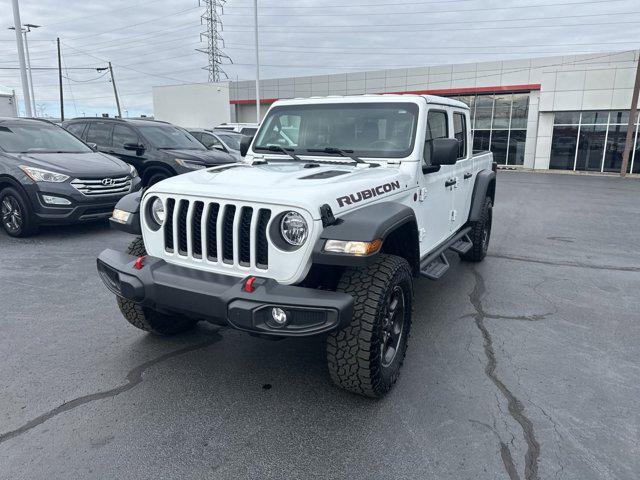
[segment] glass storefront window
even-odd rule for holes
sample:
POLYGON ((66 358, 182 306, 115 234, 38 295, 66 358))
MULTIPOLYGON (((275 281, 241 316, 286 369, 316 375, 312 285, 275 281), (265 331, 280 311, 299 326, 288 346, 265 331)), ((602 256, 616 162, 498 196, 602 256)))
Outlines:
MULTIPOLYGON (((626 139, 627 129, 627 125, 610 125, 604 159, 603 171, 608 172, 620 172, 622 164, 622 158, 624 150, 624 146, 626 139)), ((633 158, 633 136, 629 162, 629 168, 631 168, 631 162, 633 158)), ((634 138, 636 133, 634 129, 634 138)))
POLYGON ((574 170, 574 165, 578 133, 578 125, 569 125, 565 126, 554 126, 553 133, 549 169, 574 170))
POLYGON ((493 130, 500 129, 508 129, 510 124, 511 106, 512 94, 506 95, 495 95, 494 108, 492 127, 493 130))
POLYGON ((475 130, 473 140, 473 149, 476 151, 486 151, 490 150, 490 139, 491 131, 487 130, 475 130))
POLYGON ((628 125, 629 119, 629 111, 612 111, 610 117, 610 121, 609 119, 610 124, 621 124, 628 125))
POLYGON ((633 158, 632 156, 633 162, 633 167, 632 172, 635 173, 640 173, 640 139, 640 135, 638 132, 639 128, 637 128, 636 131, 635 152, 635 156, 633 158))
POLYGON ((476 98, 475 107, 475 118, 474 129, 491 129, 493 106, 493 95, 481 95, 476 98))
POLYGON ((603 156, 605 140, 607 129, 607 125, 582 125, 580 129, 577 158, 576 163, 576 170, 591 171, 600 171, 603 156))
POLYGON ((554 118, 554 124, 559 125, 575 125, 579 124, 580 120, 580 112, 556 112, 554 118))
POLYGON ((491 137, 491 145, 490 149, 493 154, 493 160, 499 164, 505 164, 507 156, 507 147, 509 135, 509 129, 503 130, 493 130, 491 137))
POLYGON ((526 140, 526 130, 511 130, 509 140, 508 155, 507 160, 507 164, 512 165, 523 165, 524 161, 524 155, 526 140))
POLYGON ((518 128, 526 129, 528 116, 529 94, 514 94, 513 97, 512 109, 511 118, 511 123, 510 125, 511 129, 518 128))
POLYGON ((607 111, 586 111, 582 113, 581 124, 585 125, 586 124, 607 124, 608 120, 609 112, 607 111))

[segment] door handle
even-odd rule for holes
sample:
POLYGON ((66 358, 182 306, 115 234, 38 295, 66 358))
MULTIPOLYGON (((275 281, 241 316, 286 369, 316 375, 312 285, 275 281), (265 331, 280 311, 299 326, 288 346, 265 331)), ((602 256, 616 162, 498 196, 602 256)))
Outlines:
POLYGON ((455 185, 457 183, 457 179, 455 178, 451 178, 445 182, 445 187, 449 187, 455 185))
POLYGON ((464 175, 464 179, 468 179, 472 177, 474 175, 470 172, 466 172, 464 175))

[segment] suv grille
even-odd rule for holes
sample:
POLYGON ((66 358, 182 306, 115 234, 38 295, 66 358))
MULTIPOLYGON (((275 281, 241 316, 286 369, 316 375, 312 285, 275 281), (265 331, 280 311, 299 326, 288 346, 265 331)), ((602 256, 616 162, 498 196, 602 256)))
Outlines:
POLYGON ((168 198, 166 205, 167 220, 164 225, 164 250, 169 253, 177 253, 180 257, 200 259, 204 257, 210 262, 247 267, 253 267, 265 270, 268 268, 268 254, 267 225, 272 213, 270 209, 237 206, 231 203, 205 202, 168 198))
POLYGON ((132 182, 131 178, 128 176, 116 177, 111 177, 99 179, 74 179, 71 183, 71 185, 83 194, 88 196, 101 195, 110 195, 129 192, 131 188, 132 182))

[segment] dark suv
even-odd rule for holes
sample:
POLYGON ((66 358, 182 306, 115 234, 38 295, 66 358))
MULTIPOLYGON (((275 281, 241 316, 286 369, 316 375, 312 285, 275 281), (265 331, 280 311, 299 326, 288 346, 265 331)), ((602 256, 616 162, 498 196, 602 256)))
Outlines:
POLYGON ((77 118, 63 122, 62 126, 75 135, 90 144, 96 144, 99 151, 113 155, 132 165, 139 171, 145 186, 150 186, 166 178, 206 167, 235 162, 233 157, 223 152, 207 150, 197 139, 184 130, 166 122, 144 119, 86 118, 77 118))
POLYGON ((0 216, 1 224, 10 236, 21 237, 34 233, 39 225, 66 224, 106 218, 110 216, 116 203, 126 194, 140 189, 141 183, 135 168, 111 156, 96 152, 62 128, 44 120, 8 118, 0 118, 0 216))

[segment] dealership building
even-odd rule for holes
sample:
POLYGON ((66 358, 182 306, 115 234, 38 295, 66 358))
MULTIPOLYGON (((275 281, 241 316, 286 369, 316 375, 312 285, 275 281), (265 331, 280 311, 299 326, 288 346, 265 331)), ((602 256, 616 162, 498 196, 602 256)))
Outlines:
MULTIPOLYGON (((435 94, 456 98, 470 106, 475 149, 491 149, 499 164, 527 168, 619 173, 624 145, 637 63, 640 57, 640 51, 627 51, 488 62, 431 66, 261 80, 260 89, 262 115, 276 99, 323 96, 398 93, 435 94)), ((252 80, 228 83, 231 122, 255 122, 255 84, 252 80)), ((633 173, 640 173, 640 145, 636 125, 632 156, 629 167, 633 173)))

